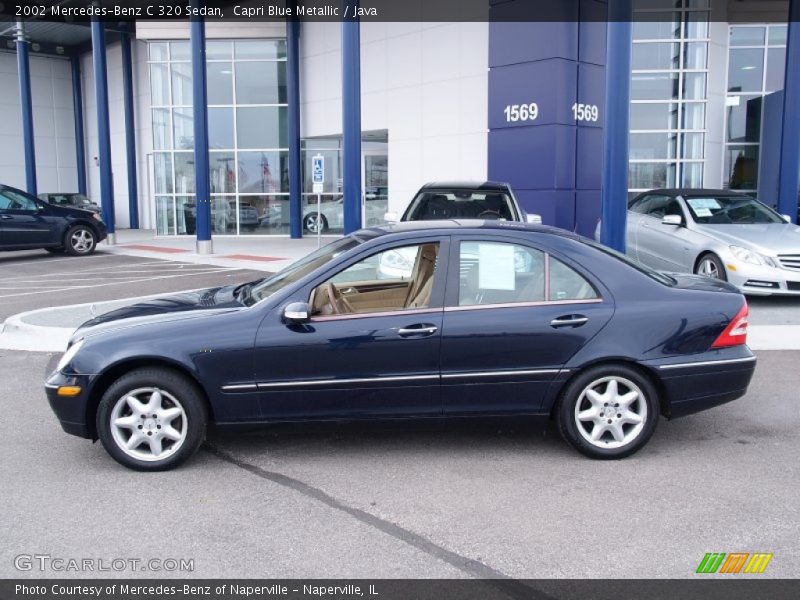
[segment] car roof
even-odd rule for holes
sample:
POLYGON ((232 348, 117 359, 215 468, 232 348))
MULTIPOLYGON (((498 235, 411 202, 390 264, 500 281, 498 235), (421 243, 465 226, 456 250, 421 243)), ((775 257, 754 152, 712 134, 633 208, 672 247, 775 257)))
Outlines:
POLYGON ((656 194, 672 196, 694 197, 713 196, 747 196, 749 195, 734 190, 726 189, 700 188, 659 188, 640 193, 636 196, 637 198, 645 195, 656 194))
POLYGON ((374 227, 356 232, 356 237, 366 233, 366 237, 377 237, 388 234, 422 232, 461 233, 480 233, 510 231, 551 234, 578 240, 580 236, 570 231, 550 226, 512 221, 468 219, 452 219, 450 220, 410 221, 393 223, 374 227))
POLYGON ((454 189, 461 190, 471 190, 492 191, 507 192, 510 187, 508 183, 492 181, 476 181, 463 180, 459 181, 439 181, 426 183, 419 190, 427 190, 454 189))

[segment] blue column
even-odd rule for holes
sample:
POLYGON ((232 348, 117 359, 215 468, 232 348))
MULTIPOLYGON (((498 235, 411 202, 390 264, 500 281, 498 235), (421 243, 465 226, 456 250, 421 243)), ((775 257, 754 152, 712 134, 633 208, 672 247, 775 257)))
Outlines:
POLYGON ((348 234, 361 228, 362 224, 361 189, 361 116, 360 93, 360 24, 357 19, 342 21, 342 76, 343 98, 343 186, 344 197, 343 204, 344 233, 348 234))
POLYGON ((621 252, 625 252, 628 183, 630 80, 631 73, 632 17, 632 0, 609 0, 608 7, 606 76, 606 116, 603 139, 603 168, 601 188, 601 214, 602 224, 601 239, 602 243, 621 252))
POLYGON ((302 238, 302 192, 300 118, 299 55, 299 44, 300 22, 296 20, 288 20, 287 25, 287 81, 289 154, 288 159, 289 181, 289 213, 291 238, 302 238))
POLYGON ((111 244, 115 243, 115 221, 114 196, 111 155, 108 97, 106 50, 104 26, 102 21, 94 19, 91 22, 93 64, 94 71, 96 104, 98 127, 98 154, 100 174, 100 189, 102 213, 102 217, 108 229, 108 237, 107 242, 111 244))
POLYGON ((784 91, 778 197, 778 212, 791 216, 792 222, 797 222, 798 214, 798 190, 800 186, 800 108, 800 48, 800 0, 790 0, 784 91))
POLYGON ((79 55, 73 55, 71 59, 74 123, 75 135, 77 170, 78 192, 87 195, 84 136, 83 106, 82 93, 82 85, 80 59, 79 55))
POLYGON ((135 119, 133 97, 132 54, 130 34, 125 24, 125 30, 121 36, 124 105, 126 140, 126 153, 129 209, 129 229, 139 229, 138 192, 136 156, 135 119))
POLYGON ((28 46, 24 34, 22 22, 17 22, 16 37, 16 43, 18 71, 23 137, 23 148, 25 164, 26 182, 26 189, 30 194, 37 195, 37 187, 33 119, 31 93, 31 80, 29 62, 28 46))
MULTIPOLYGON (((209 254, 213 252, 211 236, 211 216, 208 125, 207 80, 205 37, 205 22, 201 16, 190 21, 191 58, 192 64, 194 141, 196 204, 196 234, 198 254, 209 254)), ((204 5, 203 0, 192 0, 192 6, 199 9, 204 5)))

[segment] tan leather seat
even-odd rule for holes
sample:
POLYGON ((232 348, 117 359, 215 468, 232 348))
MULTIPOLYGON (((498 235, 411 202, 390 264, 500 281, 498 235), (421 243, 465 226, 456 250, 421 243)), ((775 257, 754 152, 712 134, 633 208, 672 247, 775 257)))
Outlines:
POLYGON ((419 308, 426 307, 429 303, 432 287, 438 249, 438 244, 426 244, 421 247, 420 254, 412 272, 412 276, 408 291, 404 305, 405 308, 419 308))

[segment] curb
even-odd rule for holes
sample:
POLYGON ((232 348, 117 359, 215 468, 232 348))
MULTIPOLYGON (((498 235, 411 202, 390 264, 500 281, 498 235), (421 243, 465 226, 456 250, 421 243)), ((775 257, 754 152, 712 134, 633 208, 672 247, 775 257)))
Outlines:
MULTIPOLYGON (((144 300, 195 291, 196 289, 190 290, 185 290, 168 293, 159 293, 139 297, 135 297, 99 302, 93 302, 37 309, 16 314, 9 317, 0 325, 0 349, 12 350, 52 352, 64 352, 70 337, 77 327, 63 327, 33 324, 25 321, 26 317, 37 314, 69 311, 94 306, 98 309, 94 314, 96 316, 123 306, 131 305, 144 300)), ((87 316, 87 320, 93 316, 91 312, 87 316)))

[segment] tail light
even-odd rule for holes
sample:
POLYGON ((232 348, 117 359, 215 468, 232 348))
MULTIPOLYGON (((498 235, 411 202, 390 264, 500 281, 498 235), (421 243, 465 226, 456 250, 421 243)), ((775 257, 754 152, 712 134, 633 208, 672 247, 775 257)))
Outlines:
POLYGON ((713 348, 720 348, 729 347, 746 344, 748 327, 749 308, 745 299, 744 305, 730 322, 711 346, 713 348))

